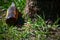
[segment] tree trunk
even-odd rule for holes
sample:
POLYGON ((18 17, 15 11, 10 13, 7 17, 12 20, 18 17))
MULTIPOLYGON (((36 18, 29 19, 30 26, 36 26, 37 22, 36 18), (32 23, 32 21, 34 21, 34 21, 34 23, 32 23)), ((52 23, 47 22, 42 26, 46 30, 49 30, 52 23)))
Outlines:
POLYGON ((48 19, 55 20, 59 17, 60 17, 60 13, 59 15, 60 11, 60 4, 59 0, 26 0, 27 4, 26 2, 26 12, 30 17, 31 19, 35 18, 36 15, 35 14, 41 15, 41 17, 43 17, 45 16, 45 21, 46 20, 48 19), (43 16, 43 15, 44 15, 44 16, 43 16))

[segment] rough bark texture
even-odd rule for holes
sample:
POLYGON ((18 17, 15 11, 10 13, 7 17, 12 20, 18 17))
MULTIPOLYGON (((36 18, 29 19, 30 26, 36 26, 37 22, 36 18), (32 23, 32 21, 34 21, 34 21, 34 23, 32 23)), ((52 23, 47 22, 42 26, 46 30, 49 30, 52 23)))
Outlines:
POLYGON ((36 15, 40 9, 39 7, 38 9, 37 0, 26 0, 27 4, 26 2, 26 12, 29 16, 31 19, 37 18, 36 17, 36 15))
POLYGON ((26 0, 27 3, 26 8, 26 13, 32 18, 36 17, 35 16, 35 14, 41 15, 43 17, 44 14, 45 16, 45 20, 49 19, 54 20, 55 20, 60 17, 60 13, 59 15, 60 11, 59 13, 60 9, 60 1, 58 0, 26 0))

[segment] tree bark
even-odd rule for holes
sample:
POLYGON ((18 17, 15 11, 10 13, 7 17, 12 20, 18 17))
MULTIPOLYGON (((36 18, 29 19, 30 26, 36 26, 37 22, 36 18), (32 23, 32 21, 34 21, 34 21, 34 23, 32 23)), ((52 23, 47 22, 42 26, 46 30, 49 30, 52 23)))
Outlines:
POLYGON ((26 12, 30 17, 32 20, 36 15, 35 14, 41 15, 42 19, 45 15, 45 20, 49 19, 54 20, 55 20, 60 17, 60 4, 59 0, 26 0, 26 12), (43 17, 43 15, 44 15, 44 16, 43 17))

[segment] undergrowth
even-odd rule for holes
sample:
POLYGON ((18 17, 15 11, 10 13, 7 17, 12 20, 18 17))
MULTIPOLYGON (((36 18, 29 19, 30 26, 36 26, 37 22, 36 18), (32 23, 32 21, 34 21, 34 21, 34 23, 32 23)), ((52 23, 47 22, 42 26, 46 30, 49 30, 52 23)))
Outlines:
MULTIPOLYGON (((51 34, 51 31, 50 30, 51 30, 54 32, 57 30, 57 28, 59 25, 57 23, 59 19, 55 23, 53 23, 53 25, 47 25, 44 19, 41 18, 40 16, 37 16, 37 18, 35 22, 33 23, 30 19, 29 17, 26 23, 24 23, 24 25, 22 26, 22 28, 18 28, 17 26, 8 26, 5 22, 4 18, 0 19, 0 40, 51 40, 53 38, 54 40, 57 39, 57 40, 60 40, 60 36, 59 35, 60 33, 59 33, 58 36, 56 36, 54 35, 54 38, 52 37, 51 39, 50 36, 52 36, 52 35, 50 35, 51 34), (56 30, 54 31, 54 30, 56 30)), ((20 11, 23 11, 25 7, 26 0, 20 0, 18 1, 18 0, 14 0, 15 3, 17 7, 20 11)), ((2 9, 8 10, 7 9, 10 5, 12 3, 12 0, 7 1, 7 3, 5 4, 3 3, 3 1, 0 1, 1 3, 0 5, 1 5, 2 9)), ((60 32, 60 31, 59 31, 60 32)), ((58 33, 58 32, 57 33, 58 33)))
POLYGON ((24 26, 23 24, 22 28, 18 28, 17 26, 13 27, 15 26, 8 26, 3 19, 1 20, 0 21, 0 40, 47 40, 47 36, 51 35, 50 34, 49 30, 50 28, 54 30, 59 26, 54 24, 52 25, 47 25, 43 19, 39 16, 38 15, 36 20, 38 20, 33 23, 32 22, 29 17, 28 20, 25 24, 24 22, 24 26))

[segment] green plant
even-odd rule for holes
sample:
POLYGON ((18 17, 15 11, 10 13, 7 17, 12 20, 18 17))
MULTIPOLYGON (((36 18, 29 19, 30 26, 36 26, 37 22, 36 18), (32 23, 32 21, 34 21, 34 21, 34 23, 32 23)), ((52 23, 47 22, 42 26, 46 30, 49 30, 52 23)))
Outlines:
MULTIPOLYGON (((33 23, 29 17, 28 15, 28 21, 21 27, 23 28, 18 28, 17 26, 13 27, 15 26, 8 26, 5 22, 4 18, 0 19, 0 40, 47 40, 47 36, 51 35, 50 34, 50 33, 49 29, 52 28, 52 30, 56 29, 58 26, 57 22, 58 20, 52 25, 47 25, 44 19, 41 19, 43 18, 37 15, 37 19, 35 20, 38 20, 33 23)), ((14 1, 10 0, 6 3, 8 4, 4 4, 3 1, 0 1, 1 2, 3 3, 0 4, 2 7, 2 8, 7 10, 7 9, 10 5, 12 2, 16 2, 15 3, 17 7, 20 11, 23 11, 25 6, 26 0, 12 0, 14 1)), ((59 40, 59 35, 58 38, 59 40)), ((55 36, 55 35, 54 34, 54 36, 55 36)), ((57 38, 57 37, 56 36, 56 38, 57 38)))

